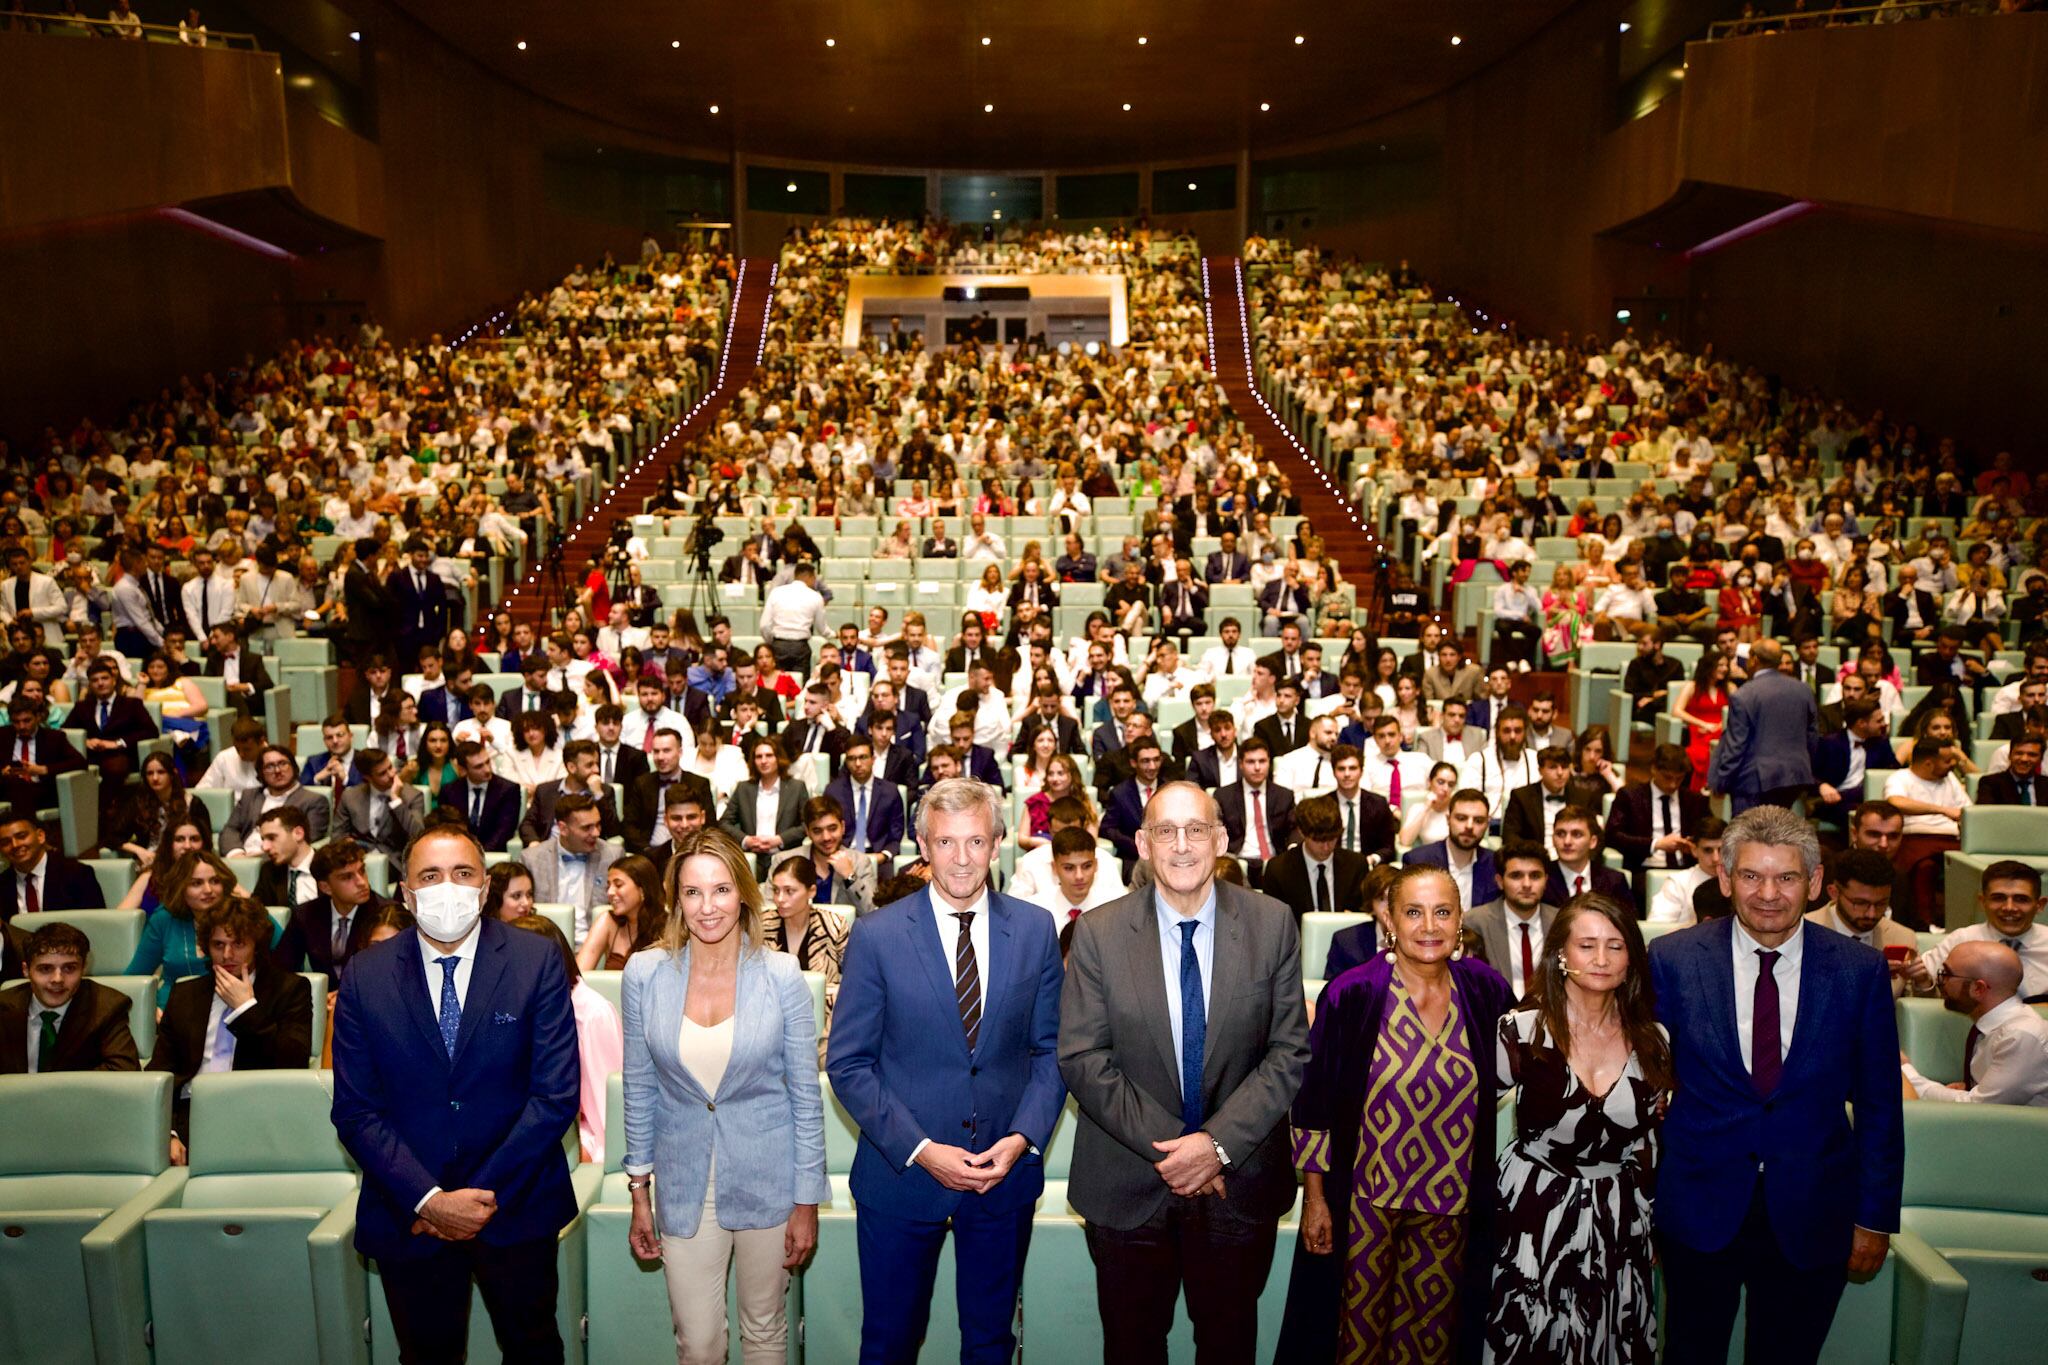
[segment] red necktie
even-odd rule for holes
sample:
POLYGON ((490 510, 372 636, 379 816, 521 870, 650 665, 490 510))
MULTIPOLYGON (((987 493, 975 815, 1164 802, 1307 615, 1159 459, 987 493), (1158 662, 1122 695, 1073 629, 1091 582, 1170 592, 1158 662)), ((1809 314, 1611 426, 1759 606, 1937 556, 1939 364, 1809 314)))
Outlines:
POLYGON ((1574 895, 1583 894, 1585 887, 1585 878, 1583 874, 1574 877, 1574 895))
POLYGON ((1525 921, 1520 924, 1520 950, 1523 980, 1525 992, 1532 988, 1534 981, 1533 950, 1530 924, 1525 921))
POLYGON ((1069 922, 1076 920, 1083 914, 1083 908, 1075 906, 1070 906, 1068 913, 1069 922))
POLYGON ((1389 802, 1391 806, 1398 808, 1401 802, 1401 783, 1398 762, 1394 762, 1391 767, 1389 787, 1389 802))
POLYGON ((1271 853, 1264 814, 1262 808, 1263 788, 1252 791, 1252 822, 1257 835, 1257 845, 1260 859, 1265 860, 1271 858, 1271 853))
POLYGON ((26 912, 30 914, 40 914, 40 900, 34 874, 24 874, 22 878, 25 888, 25 894, 26 912))

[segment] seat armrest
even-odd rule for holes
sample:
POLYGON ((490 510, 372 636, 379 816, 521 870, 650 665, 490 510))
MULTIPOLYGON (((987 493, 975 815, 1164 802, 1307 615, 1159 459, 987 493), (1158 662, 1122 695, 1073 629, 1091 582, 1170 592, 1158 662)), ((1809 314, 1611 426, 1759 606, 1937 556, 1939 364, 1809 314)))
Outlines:
POLYGON ((143 1224, 146 1214, 175 1203, 181 1195, 190 1173, 183 1167, 167 1169, 110 1214, 81 1240, 80 1246, 93 1322, 96 1358, 104 1365, 150 1365, 151 1353, 146 1339, 149 1310, 143 1224))
POLYGON ((1918 1234, 1904 1231, 1892 1235, 1891 1248, 1896 1264, 1893 1346, 1892 1359, 1899 1365, 1957 1365, 1968 1293, 1967 1280, 1918 1234))
POLYGON ((308 1235, 308 1251, 321 1365, 367 1365, 369 1357, 368 1328, 369 1311, 366 1267, 353 1246, 358 1198, 350 1196, 335 1207, 308 1235))

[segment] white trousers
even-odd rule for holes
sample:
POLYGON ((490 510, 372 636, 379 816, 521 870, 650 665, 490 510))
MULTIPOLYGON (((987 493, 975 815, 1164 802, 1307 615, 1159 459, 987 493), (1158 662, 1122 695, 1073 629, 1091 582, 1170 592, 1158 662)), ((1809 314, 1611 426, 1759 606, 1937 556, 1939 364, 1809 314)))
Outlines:
POLYGON ((709 1191, 696 1235, 688 1238, 662 1236, 663 1264, 677 1343, 679 1365, 726 1365, 730 1348, 726 1290, 728 1267, 737 1262, 739 1327, 744 1365, 781 1365, 787 1354, 788 1325, 785 1308, 789 1274, 784 1268, 786 1224, 759 1230, 730 1231, 719 1227, 709 1191))

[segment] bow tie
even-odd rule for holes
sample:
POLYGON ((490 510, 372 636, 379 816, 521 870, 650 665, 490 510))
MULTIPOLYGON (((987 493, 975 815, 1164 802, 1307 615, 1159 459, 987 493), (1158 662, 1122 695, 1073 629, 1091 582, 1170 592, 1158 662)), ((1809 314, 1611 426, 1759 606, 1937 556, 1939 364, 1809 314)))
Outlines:
POLYGON ((565 851, 560 851, 560 857, 563 862, 575 862, 587 865, 590 856, 586 854, 578 854, 565 851))

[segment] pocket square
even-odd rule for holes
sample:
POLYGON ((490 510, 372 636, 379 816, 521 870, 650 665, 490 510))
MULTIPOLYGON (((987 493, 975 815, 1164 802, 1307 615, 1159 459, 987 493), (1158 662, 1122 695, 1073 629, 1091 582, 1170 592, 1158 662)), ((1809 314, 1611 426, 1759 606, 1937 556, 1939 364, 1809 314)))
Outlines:
POLYGON ((515 1023, 517 1022, 517 1016, 513 1014, 502 1012, 496 1012, 493 1017, 493 1023, 501 1025, 515 1023))

